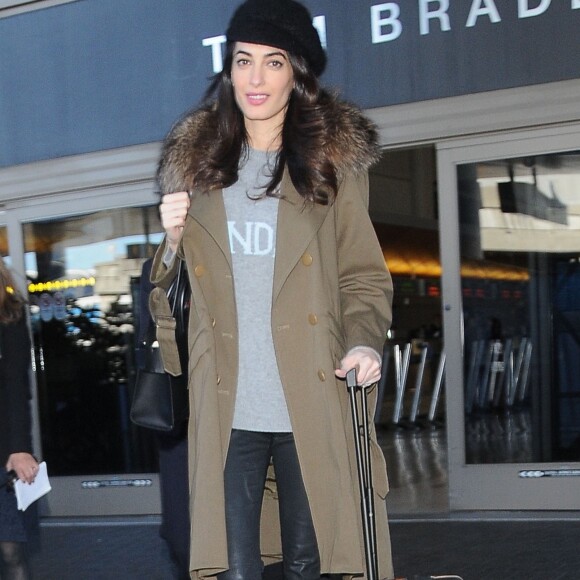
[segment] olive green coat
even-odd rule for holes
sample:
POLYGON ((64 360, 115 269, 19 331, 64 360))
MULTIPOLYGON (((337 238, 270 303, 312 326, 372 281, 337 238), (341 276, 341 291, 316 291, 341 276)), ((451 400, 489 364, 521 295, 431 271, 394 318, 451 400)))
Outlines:
MULTIPOLYGON (((272 304, 272 332, 275 350, 317 537, 323 573, 362 574, 365 569, 357 473, 348 394, 344 382, 335 378, 334 370, 345 353, 354 346, 367 345, 381 352, 391 316, 392 283, 367 212, 368 182, 367 171, 344 175, 336 201, 328 206, 303 204, 286 171, 281 185, 272 304)), ((191 578, 208 578, 228 568, 224 505, 223 474, 233 417, 238 367, 238 336, 232 268, 224 204, 220 190, 206 194, 194 193, 179 253, 186 261, 192 288, 192 304, 189 328, 189 386, 190 390, 189 461, 191 496, 191 578)), ((372 451, 380 578, 393 577, 385 500, 388 486, 384 459, 373 432, 372 451)), ((281 557, 275 483, 270 479, 265 492, 262 532, 262 551, 266 563, 281 557)), ((155 258, 151 280, 160 287, 152 292, 151 307, 163 325, 168 305, 163 291, 175 275, 175 265, 168 271, 162 260, 166 248, 163 243, 155 258)), ((166 348, 171 333, 160 329, 158 336, 166 348)), ((166 354, 166 368, 176 371, 176 359, 166 354)))

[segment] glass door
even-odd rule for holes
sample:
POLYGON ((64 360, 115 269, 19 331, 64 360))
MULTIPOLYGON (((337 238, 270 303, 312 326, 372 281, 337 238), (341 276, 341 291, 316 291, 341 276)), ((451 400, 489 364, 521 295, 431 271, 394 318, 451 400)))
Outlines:
POLYGON ((448 157, 447 175, 453 186, 455 216, 443 201, 450 227, 443 246, 444 268, 448 277, 445 298, 446 322, 455 338, 454 361, 448 368, 448 385, 456 385, 450 423, 450 507, 465 509, 579 509, 580 501, 577 491, 580 480, 580 212, 580 136, 573 131, 551 134, 546 130, 535 134, 500 137, 495 145, 488 139, 442 151, 442 165, 448 157))
POLYGON ((155 432, 137 427, 128 419, 136 369, 135 342, 139 317, 138 287, 143 262, 153 254, 161 238, 157 207, 150 205, 99 210, 73 215, 27 219, 22 225, 24 263, 30 305, 42 457, 47 463, 54 489, 47 497, 47 514, 52 515, 138 514, 159 512, 159 497, 155 432))

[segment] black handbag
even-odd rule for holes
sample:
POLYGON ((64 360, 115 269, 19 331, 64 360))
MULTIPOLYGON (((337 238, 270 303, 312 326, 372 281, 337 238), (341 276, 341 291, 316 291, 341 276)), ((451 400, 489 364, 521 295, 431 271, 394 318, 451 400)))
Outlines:
POLYGON ((187 331, 191 294, 185 263, 182 259, 176 278, 168 290, 167 295, 176 324, 176 338, 182 373, 178 376, 173 376, 165 372, 156 335, 156 330, 154 324, 149 323, 144 342, 141 346, 144 354, 144 365, 137 373, 130 414, 131 421, 139 426, 162 431, 171 431, 178 428, 188 419, 189 413, 187 381, 187 331))

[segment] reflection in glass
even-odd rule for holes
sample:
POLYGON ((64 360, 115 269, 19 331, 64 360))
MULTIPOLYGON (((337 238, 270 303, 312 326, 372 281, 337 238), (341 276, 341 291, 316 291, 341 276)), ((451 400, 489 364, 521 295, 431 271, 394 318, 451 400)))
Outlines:
POLYGON ((444 396, 437 397, 437 384, 438 368, 443 356, 443 344, 441 310, 441 269, 439 251, 439 225, 437 212, 436 169, 436 153, 433 145, 409 149, 383 151, 380 160, 370 171, 370 215, 394 284, 392 325, 387 334, 383 352, 383 374, 378 391, 378 407, 375 421, 383 427, 414 430, 441 426, 445 407, 444 396))
POLYGON ((530 157, 506 159, 462 165, 457 168, 459 200, 464 333, 466 458, 467 463, 580 461, 580 151, 530 157))
MULTIPOLYGON (((4 260, 4 262, 9 268, 12 264, 11 259, 9 253, 7 228, 4 226, 0 226, 0 254, 4 260)), ((12 272, 14 276, 17 273, 12 272)))
POLYGON ((8 251, 7 232, 6 227, 2 226, 0 226, 0 255, 4 258, 8 255, 8 251))
POLYGON ((149 472, 157 470, 151 432, 136 427, 129 421, 129 409, 135 374, 135 326, 139 319, 137 294, 142 263, 152 255, 161 238, 161 230, 156 207, 117 209, 79 216, 24 224, 25 256, 34 343, 43 454, 54 475, 66 475, 149 472))

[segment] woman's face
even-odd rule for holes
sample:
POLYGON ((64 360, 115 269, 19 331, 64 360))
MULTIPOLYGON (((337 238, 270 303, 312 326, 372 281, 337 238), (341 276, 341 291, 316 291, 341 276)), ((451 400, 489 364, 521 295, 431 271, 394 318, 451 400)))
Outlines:
POLYGON ((235 99, 244 117, 248 133, 252 136, 252 130, 256 130, 261 132, 279 130, 283 123, 290 95, 294 85, 293 71, 286 51, 269 46, 246 43, 236 42, 234 49, 231 73, 231 79, 233 84, 235 99))

